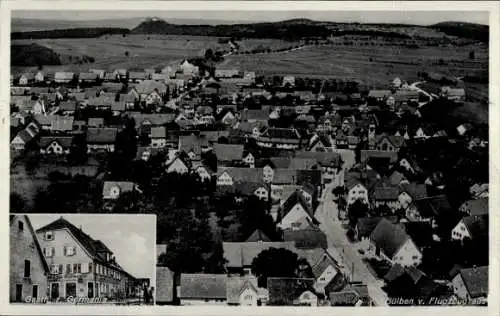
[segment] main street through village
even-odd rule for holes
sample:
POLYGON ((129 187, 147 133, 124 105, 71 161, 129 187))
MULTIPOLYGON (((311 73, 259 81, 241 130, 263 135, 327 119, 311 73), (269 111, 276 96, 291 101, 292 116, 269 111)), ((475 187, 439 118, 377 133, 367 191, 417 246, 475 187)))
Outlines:
POLYGON ((331 184, 325 186, 323 194, 315 216, 320 223, 320 229, 327 235, 328 251, 338 260, 341 265, 343 271, 351 281, 361 281, 368 285, 369 294, 377 306, 387 306, 388 295, 381 289, 383 281, 376 278, 362 260, 361 256, 357 251, 356 244, 350 242, 347 237, 346 230, 342 227, 342 223, 338 218, 338 209, 337 204, 333 201, 333 197, 332 193, 333 185, 331 184))

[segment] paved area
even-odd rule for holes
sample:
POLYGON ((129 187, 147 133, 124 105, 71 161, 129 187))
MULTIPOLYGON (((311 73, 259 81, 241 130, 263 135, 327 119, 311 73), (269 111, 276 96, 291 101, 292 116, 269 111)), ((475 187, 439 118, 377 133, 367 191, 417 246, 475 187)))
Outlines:
POLYGON ((342 259, 339 262, 344 273, 353 281, 361 281, 365 284, 367 284, 370 295, 377 306, 388 306, 387 301, 387 294, 381 288, 383 281, 378 279, 372 274, 360 255, 357 250, 357 246, 349 241, 346 235, 346 231, 338 219, 338 209, 336 204, 333 200, 332 192, 332 185, 327 185, 323 193, 322 199, 318 208, 315 216, 320 222, 320 229, 326 233, 328 244, 328 251, 336 258, 342 259))

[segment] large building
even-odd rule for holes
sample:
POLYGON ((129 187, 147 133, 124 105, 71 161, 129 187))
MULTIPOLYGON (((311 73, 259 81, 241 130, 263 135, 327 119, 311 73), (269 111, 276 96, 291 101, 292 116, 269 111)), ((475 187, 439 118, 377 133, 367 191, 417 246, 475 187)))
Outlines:
POLYGON ((105 298, 111 300, 130 297, 135 294, 135 278, 125 271, 117 262, 111 250, 102 242, 91 237, 62 217, 55 221, 37 230, 38 239, 50 269, 48 278, 49 294, 50 299, 74 297, 91 298, 105 298))
POLYGON ((41 299, 47 297, 47 276, 49 272, 49 267, 44 257, 42 250, 30 221, 26 215, 10 215, 10 302, 22 302, 33 301, 30 299, 41 299))

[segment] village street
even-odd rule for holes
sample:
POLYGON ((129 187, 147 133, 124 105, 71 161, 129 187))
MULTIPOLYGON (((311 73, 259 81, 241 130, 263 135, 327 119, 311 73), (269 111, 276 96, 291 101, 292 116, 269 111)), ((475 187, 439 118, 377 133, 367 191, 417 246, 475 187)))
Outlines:
POLYGON ((377 279, 370 271, 366 265, 362 260, 361 256, 357 251, 356 244, 351 243, 348 239, 346 234, 346 230, 342 227, 342 223, 338 219, 338 210, 337 205, 333 200, 332 191, 333 185, 330 184, 325 187, 320 204, 317 209, 315 217, 320 221, 320 229, 327 235, 328 250, 339 262, 344 273, 349 277, 351 281, 361 281, 368 286, 369 292, 376 306, 387 306, 387 295, 381 288, 383 281, 377 279))

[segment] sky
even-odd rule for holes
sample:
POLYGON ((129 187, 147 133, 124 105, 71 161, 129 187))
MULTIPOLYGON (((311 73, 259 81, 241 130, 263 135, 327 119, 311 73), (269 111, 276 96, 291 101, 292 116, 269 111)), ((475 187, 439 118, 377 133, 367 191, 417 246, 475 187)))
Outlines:
MULTIPOLYGON (((138 278, 145 277, 153 279, 156 263, 155 253, 156 245, 156 216, 152 215, 131 215, 113 214, 109 215, 99 214, 64 214, 63 217, 77 227, 81 227, 82 230, 96 240, 101 240, 113 253, 118 263, 129 273, 138 278)), ((29 216, 35 230, 40 228, 58 219, 62 215, 58 214, 38 214, 29 216)))
POLYGON ((240 22, 247 22, 278 21, 296 18, 306 18, 321 21, 348 22, 373 23, 395 23, 427 25, 445 21, 456 21, 488 24, 488 11, 170 11, 104 11, 43 11, 43 15, 38 11, 12 11, 12 17, 17 18, 44 19, 87 20, 120 19, 126 18, 149 17, 155 16, 166 20, 171 19, 208 20, 224 20, 231 23, 240 22))

